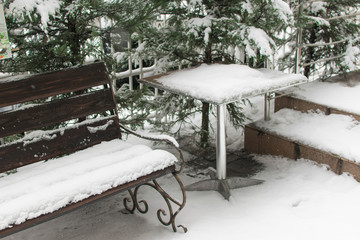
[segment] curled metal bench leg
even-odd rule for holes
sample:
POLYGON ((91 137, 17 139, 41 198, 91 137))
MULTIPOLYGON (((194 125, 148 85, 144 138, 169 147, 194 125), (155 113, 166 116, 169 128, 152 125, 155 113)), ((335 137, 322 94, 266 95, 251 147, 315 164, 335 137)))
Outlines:
POLYGON ((147 201, 138 199, 138 193, 139 189, 143 186, 148 186, 156 190, 163 198, 166 203, 168 210, 160 209, 157 211, 157 215, 158 219, 163 225, 167 226, 171 225, 174 232, 177 232, 178 228, 182 228, 184 232, 187 232, 187 228, 182 225, 176 225, 175 221, 178 214, 184 207, 186 202, 186 194, 184 186, 176 172, 173 172, 172 174, 178 183, 182 194, 182 200, 181 202, 172 197, 160 186, 156 180, 153 180, 150 182, 145 183, 134 188, 134 190, 128 190, 130 196, 123 199, 126 210, 133 214, 136 209, 141 213, 145 213, 148 212, 148 205, 147 201), (175 212, 173 206, 174 206, 178 209, 175 212), (168 219, 163 219, 166 215, 168 219))

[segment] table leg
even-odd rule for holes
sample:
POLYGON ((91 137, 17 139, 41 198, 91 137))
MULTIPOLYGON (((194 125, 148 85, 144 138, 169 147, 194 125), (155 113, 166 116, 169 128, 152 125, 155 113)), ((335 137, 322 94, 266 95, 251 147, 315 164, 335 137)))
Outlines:
POLYGON ((271 101, 270 93, 265 93, 264 96, 264 119, 265 121, 269 121, 270 119, 270 99, 271 101))
POLYGON ((233 189, 255 185, 262 183, 264 181, 260 180, 237 177, 226 178, 226 145, 225 122, 225 104, 218 104, 217 107, 217 124, 216 147, 216 170, 210 169, 209 176, 210 174, 210 179, 203 180, 189 185, 184 188, 188 191, 217 191, 228 201, 230 197, 230 190, 233 189))
POLYGON ((221 105, 217 105, 217 125, 216 146, 216 170, 217 168, 216 175, 217 179, 221 180, 222 179, 226 179, 226 143, 225 122, 225 105, 223 104, 219 104, 221 105))

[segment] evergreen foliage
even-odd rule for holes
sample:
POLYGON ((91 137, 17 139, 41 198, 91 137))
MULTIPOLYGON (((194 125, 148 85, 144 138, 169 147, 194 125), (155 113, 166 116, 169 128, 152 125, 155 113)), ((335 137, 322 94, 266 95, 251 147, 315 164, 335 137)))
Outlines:
POLYGON ((165 25, 161 28, 155 27, 149 28, 149 26, 139 30, 142 36, 143 40, 147 42, 147 47, 153 48, 158 56, 163 56, 167 61, 174 62, 184 61, 191 64, 212 63, 216 62, 229 63, 239 62, 242 63, 249 62, 240 58, 243 51, 248 59, 256 60, 260 57, 270 57, 277 41, 276 34, 290 24, 292 24, 292 14, 290 9, 287 4, 280 0, 232 0, 228 1, 218 0, 207 0, 202 1, 198 0, 180 1, 169 1, 168 5, 162 11, 163 16, 167 17, 165 25))
MULTIPOLYGON (((359 42, 359 34, 360 26, 354 13, 358 12, 360 4, 360 0, 342 1, 327 0, 325 1, 289 1, 296 17, 296 27, 302 30, 302 46, 301 59, 302 73, 308 77, 315 74, 319 74, 324 79, 334 74, 342 72, 356 69, 356 64, 359 60, 360 49, 358 48, 359 42), (312 62, 318 62, 315 64, 306 65, 312 62), (326 43, 335 43, 330 45, 326 43)), ((283 68, 293 68, 295 61, 296 41, 297 31, 293 31, 287 40, 291 49, 284 57, 282 61, 283 68)))
POLYGON ((139 0, 55 0, 57 1, 43 0, 39 1, 33 0, 28 0, 25 6, 23 5, 24 1, 16 0, 5 0, 6 18, 10 41, 14 48, 19 48, 18 52, 14 53, 13 58, 0 63, 0 71, 7 72, 39 72, 50 71, 84 63, 86 58, 91 57, 98 59, 105 59, 101 43, 101 39, 116 26, 107 26, 100 28, 99 21, 101 18, 112 19, 120 25, 127 31, 133 29, 135 25, 147 18, 153 8, 139 0))
MULTIPOLYGON (((55 70, 83 63, 85 59, 90 57, 105 60, 111 73, 118 72, 128 67, 127 59, 131 54, 134 66, 139 64, 139 58, 145 59, 145 64, 152 65, 157 58, 156 73, 202 64, 226 63, 248 64, 252 67, 264 67, 278 46, 288 42, 291 50, 283 59, 282 64, 283 69, 294 67, 294 53, 296 49, 296 29, 302 29, 303 44, 318 44, 302 48, 302 63, 306 64, 315 61, 320 61, 314 65, 304 66, 302 72, 308 77, 320 69, 325 77, 337 72, 355 69, 360 50, 357 46, 359 42, 359 25, 354 18, 339 18, 343 15, 350 15, 358 10, 360 0, 324 0, 320 1, 278 0, 53 0, 27 0, 25 7, 19 4, 24 0, 5 0, 6 16, 10 40, 14 48, 19 48, 12 59, 0 62, 0 72, 39 72, 55 70), (114 36, 115 28, 134 41, 133 49, 120 52, 102 51, 110 36, 114 36), (290 38, 283 40, 281 33, 291 28, 290 38), (99 18, 108 20, 111 24, 99 26, 98 22, 99 18), (157 20, 162 19, 161 24, 157 24, 157 20), (336 44, 325 44, 336 41, 336 44), (139 39, 141 44, 137 45, 139 39)), ((214 113, 214 106, 191 99, 167 93, 156 98, 148 88, 132 91, 124 84, 117 93, 117 99, 123 110, 124 121, 134 128, 140 126, 146 121, 167 131, 178 133, 183 124, 191 124, 200 136, 203 147, 207 147, 210 129, 208 116, 214 113), (192 114, 202 112, 203 119, 201 129, 192 122, 192 114)), ((237 127, 242 126, 245 117, 242 113, 243 102, 227 105, 229 120, 237 127)))
MULTIPOLYGON (((161 9, 159 17, 165 18, 165 24, 161 26, 138 25, 137 32, 142 41, 146 44, 146 48, 150 55, 160 57, 158 69, 175 69, 179 66, 192 66, 201 64, 224 63, 235 63, 248 64, 255 67, 264 65, 264 60, 272 55, 276 45, 280 41, 276 36, 280 31, 293 23, 292 13, 288 5, 280 0, 231 0, 227 1, 221 0, 173 0, 166 3, 165 8, 161 9)), ((176 122, 189 120, 189 116, 195 112, 202 112, 202 126, 199 130, 201 144, 204 148, 208 145, 209 131, 209 114, 213 114, 213 107, 206 103, 198 104, 194 100, 173 95, 164 95, 159 101, 161 106, 171 106, 171 112, 169 107, 162 108, 163 114, 172 117, 168 120, 167 125, 176 122)), ((241 103, 229 105, 229 117, 236 127, 240 127, 245 119, 241 112, 242 108, 241 103)))
MULTIPOLYGON (((84 63, 85 59, 101 59, 106 61, 108 67, 112 65, 111 56, 105 55, 103 51, 102 40, 116 27, 120 25, 126 31, 131 31, 134 26, 148 18, 157 7, 163 3, 154 0, 150 3, 139 0, 27 0, 5 0, 4 5, 6 12, 6 20, 9 33, 10 42, 13 48, 18 48, 19 50, 13 54, 13 58, 4 60, 0 62, 0 71, 10 73, 21 73, 25 72, 36 73, 61 69, 84 63), (99 21, 104 19, 115 21, 118 25, 101 26, 99 21)), ((65 122, 57 126, 51 126, 44 130, 57 128, 69 122, 65 122)), ((4 140, 6 141, 18 137, 17 135, 4 140)), ((81 121, 85 120, 84 117, 76 120, 81 121)), ((82 90, 74 94, 84 93, 82 90)), ((64 97, 61 95, 52 98, 64 97)), ((132 98, 136 98, 135 94, 132 98)))

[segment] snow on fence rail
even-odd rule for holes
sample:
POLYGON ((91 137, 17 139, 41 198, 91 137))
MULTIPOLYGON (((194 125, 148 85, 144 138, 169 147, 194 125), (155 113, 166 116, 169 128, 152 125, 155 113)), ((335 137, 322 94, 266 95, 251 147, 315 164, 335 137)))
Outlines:
MULTIPOLYGON (((116 72, 115 75, 115 79, 113 80, 113 84, 114 88, 116 88, 116 84, 115 83, 117 78, 118 79, 129 78, 129 89, 132 90, 134 89, 134 76, 139 76, 140 80, 141 79, 143 78, 145 73, 151 73, 155 70, 156 64, 156 59, 154 60, 155 62, 152 66, 146 67, 143 66, 143 58, 140 57, 139 62, 139 67, 134 69, 133 66, 133 59, 131 53, 128 58, 128 70, 120 72, 116 72)), ((131 50, 131 40, 127 41, 128 50, 131 50)), ((158 90, 159 89, 155 88, 155 96, 159 95, 158 94, 158 90)), ((143 84, 140 83, 140 88, 143 88, 143 84)), ((141 41, 139 39, 139 45, 141 45, 141 41)), ((114 89, 115 93, 117 89, 114 89)))

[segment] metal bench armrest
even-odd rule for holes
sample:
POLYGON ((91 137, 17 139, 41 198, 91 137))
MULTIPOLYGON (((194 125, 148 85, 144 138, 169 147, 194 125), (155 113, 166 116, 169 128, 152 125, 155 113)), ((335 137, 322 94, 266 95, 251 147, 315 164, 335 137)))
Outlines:
POLYGON ((164 142, 172 146, 177 152, 179 158, 180 164, 180 168, 175 170, 177 172, 175 173, 179 173, 183 170, 184 164, 184 158, 182 152, 179 147, 179 145, 176 140, 172 137, 167 135, 146 135, 140 134, 132 130, 120 123, 119 124, 120 128, 129 133, 132 134, 137 137, 148 140, 158 142, 164 142))

